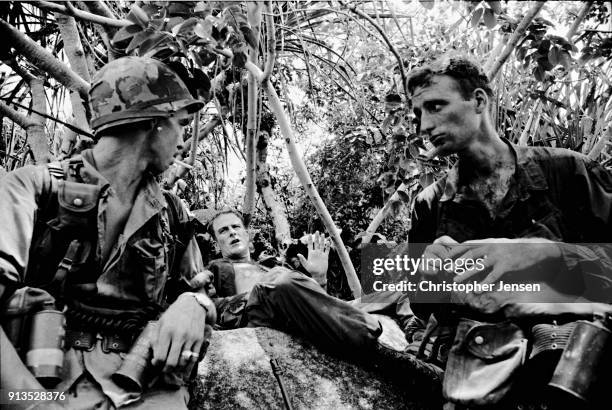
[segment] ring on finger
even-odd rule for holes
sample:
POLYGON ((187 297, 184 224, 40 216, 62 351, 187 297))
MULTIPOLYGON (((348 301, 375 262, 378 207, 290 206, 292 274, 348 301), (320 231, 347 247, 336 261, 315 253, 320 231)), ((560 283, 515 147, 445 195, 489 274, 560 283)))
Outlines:
POLYGON ((181 354, 181 357, 187 359, 199 358, 199 354, 193 351, 188 350, 184 350, 181 354))

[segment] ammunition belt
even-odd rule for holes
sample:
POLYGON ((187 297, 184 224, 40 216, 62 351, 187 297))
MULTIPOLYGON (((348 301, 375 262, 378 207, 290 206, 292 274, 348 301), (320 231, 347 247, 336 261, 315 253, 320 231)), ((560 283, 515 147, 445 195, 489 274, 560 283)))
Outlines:
POLYGON ((556 350, 563 350, 567 345, 569 339, 573 331, 576 326, 576 322, 570 322, 562 325, 552 324, 540 324, 533 326, 532 331, 533 344, 530 357, 532 358, 545 351, 556 350))
POLYGON ((67 325, 68 329, 77 329, 109 334, 136 334, 140 332, 149 320, 157 319, 161 311, 160 307, 151 305, 135 310, 117 310, 101 309, 90 307, 78 302, 73 302, 65 312, 67 325))

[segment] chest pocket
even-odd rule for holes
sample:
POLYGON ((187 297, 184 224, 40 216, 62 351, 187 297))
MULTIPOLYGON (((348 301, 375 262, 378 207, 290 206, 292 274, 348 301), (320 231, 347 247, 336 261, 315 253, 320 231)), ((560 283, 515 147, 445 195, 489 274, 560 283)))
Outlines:
POLYGON ((514 237, 519 238, 539 237, 555 241, 562 241, 567 239, 567 230, 563 215, 559 209, 550 201, 545 192, 532 192, 529 198, 524 201, 519 201, 511 213, 509 220, 513 222, 510 230, 514 233, 514 237))
POLYGON ((119 283, 125 292, 134 296, 138 299, 144 299, 149 302, 160 303, 165 285, 166 275, 165 267, 166 263, 166 251, 163 243, 157 240, 144 237, 130 242, 127 246, 124 255, 122 255, 121 271, 120 273, 122 277, 119 283))

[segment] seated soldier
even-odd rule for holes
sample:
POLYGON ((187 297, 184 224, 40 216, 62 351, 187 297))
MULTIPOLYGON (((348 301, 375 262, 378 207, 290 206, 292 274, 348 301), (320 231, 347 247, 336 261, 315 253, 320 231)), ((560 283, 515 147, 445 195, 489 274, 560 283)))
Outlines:
MULTIPOLYGON (((209 231, 218 244, 223 258, 211 262, 209 267, 214 276, 213 285, 216 290, 211 293, 218 310, 218 326, 225 329, 246 326, 253 327, 262 326, 293 330, 299 330, 302 335, 333 350, 350 348, 355 351, 373 349, 382 330, 380 323, 375 318, 360 311, 346 302, 328 295, 317 281, 293 270, 281 266, 269 269, 251 260, 249 249, 249 234, 239 213, 231 210, 218 212, 209 223, 209 231)), ((316 249, 309 253, 309 269, 323 283, 327 267, 327 255, 330 249, 321 248, 321 242, 316 241, 316 249)))
MULTIPOLYGON (((561 148, 529 147, 512 144, 496 132, 490 109, 495 100, 489 80, 481 67, 464 56, 445 55, 413 72, 407 81, 422 138, 428 138, 434 148, 430 156, 457 155, 457 161, 444 177, 426 188, 416 197, 409 236, 411 253, 415 256, 424 254, 424 260, 484 260, 481 268, 457 269, 421 268, 422 279, 427 283, 450 285, 479 285, 479 290, 470 291, 454 290, 449 299, 444 293, 422 291, 413 296, 413 302, 433 301, 430 295, 445 295, 440 301, 453 300, 455 304, 413 303, 416 313, 426 320, 433 311, 441 328, 451 328, 456 336, 449 355, 444 384, 446 399, 466 406, 491 405, 502 409, 502 400, 526 356, 528 338, 533 347, 520 381, 531 394, 517 389, 519 399, 535 397, 544 393, 544 385, 532 382, 544 367, 540 362, 542 356, 549 357, 552 370, 578 320, 611 313, 612 259, 612 174, 587 156, 561 148), (501 286, 517 285, 509 291, 501 286)), ((575 367, 573 373, 582 377, 592 369, 575 367)), ((542 381, 548 384, 552 374, 543 374, 542 381)), ((561 408, 577 408, 565 402, 561 408)))
MULTIPOLYGON (((279 266, 269 269, 252 261, 249 251, 249 234, 239 213, 232 210, 224 210, 212 217, 208 225, 210 234, 217 242, 223 258, 212 261, 209 267, 214 276, 213 283, 215 290, 209 291, 217 308, 218 315, 217 326, 222 329, 262 326, 297 332, 317 345, 333 351, 351 354, 364 353, 383 353, 374 355, 379 362, 393 355, 381 339, 382 327, 378 320, 353 304, 328 295, 320 284, 325 282, 329 249, 321 235, 317 234, 309 240, 309 258, 300 257, 301 262, 316 280, 294 270, 279 266)), ((405 354, 410 369, 421 369, 438 377, 440 369, 418 361, 412 356, 405 354)), ((394 362, 402 372, 408 369, 394 362)))
POLYGON ((190 219, 176 196, 163 194, 156 177, 169 167, 182 144, 183 128, 191 120, 189 115, 204 106, 192 97, 182 80, 168 66, 154 59, 141 57, 126 57, 110 62, 95 75, 90 92, 92 125, 97 141, 95 147, 61 163, 22 167, 0 179, 0 213, 5 217, 0 235, 0 319, 3 325, 12 325, 11 316, 34 324, 33 315, 52 306, 66 314, 65 352, 51 344, 63 338, 61 325, 53 328, 48 321, 29 326, 30 335, 10 331, 21 326, 7 326, 7 334, 0 327, 0 388, 7 391, 25 390, 43 392, 43 386, 62 392, 58 402, 17 402, 13 408, 113 409, 117 407, 186 409, 189 396, 184 382, 198 358, 205 342, 205 322, 215 322, 213 303, 198 286, 197 275, 205 270, 195 242, 189 234, 190 219), (149 366, 148 378, 141 380, 138 390, 119 382, 114 375, 128 363, 125 354, 131 351, 137 337, 148 322, 157 319, 157 325, 147 341, 149 349, 143 350, 136 369, 149 366), (40 330, 44 348, 36 349, 26 341, 40 330), (45 304, 34 302, 45 297, 45 304), (51 375, 49 369, 59 369, 51 375))

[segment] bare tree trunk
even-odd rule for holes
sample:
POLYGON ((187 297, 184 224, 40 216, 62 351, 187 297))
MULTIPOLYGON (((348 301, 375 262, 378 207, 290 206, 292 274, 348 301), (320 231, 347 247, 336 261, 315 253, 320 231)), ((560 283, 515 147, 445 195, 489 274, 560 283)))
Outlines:
MULTIPOLYGON (((60 34, 64 42, 64 48, 71 67, 73 71, 87 82, 90 83, 91 79, 86 58, 81 42, 75 19, 70 16, 59 14, 56 17, 56 22, 60 30, 60 34)), ((70 97, 72 108, 73 118, 73 124, 85 131, 91 132, 87 116, 85 103, 78 93, 74 91, 70 91, 70 97)), ((77 136, 74 132, 66 132, 62 137, 61 149, 62 157, 70 154, 76 142, 77 136)))
POLYGON ((47 72, 62 84, 71 90, 76 91, 80 94, 82 98, 87 99, 90 84, 53 56, 53 55, 27 36, 5 21, 0 18, 0 34, 4 36, 4 40, 10 44, 23 56, 39 68, 47 72))
POLYGON ((5 102, 0 101, 0 111, 1 115, 6 117, 22 128, 25 129, 31 125, 31 119, 17 111, 12 108, 4 103, 5 102))
POLYGON ((367 228, 364 236, 361 243, 366 244, 370 242, 373 234, 375 233, 386 217, 394 203, 402 200, 399 194, 400 190, 405 192, 406 185, 402 183, 379 211, 373 219, 367 228))
MULTIPOLYGON (((258 113, 258 83, 253 73, 248 72, 248 96, 247 100, 248 112, 247 122, 246 147, 245 151, 246 161, 245 196, 242 210, 245 226, 249 226, 255 202, 256 180, 256 156, 258 113)), ((261 16, 261 4, 257 2, 247 2, 247 17, 254 36, 257 40, 257 45, 249 47, 249 54, 248 59, 252 64, 257 64, 258 58, 258 47, 260 34, 261 16)))
POLYGON ((571 42, 573 37, 576 33, 582 22, 588 13, 594 2, 595 1, 587 1, 583 6, 566 35, 567 40, 571 42))
MULTIPOLYGON (((49 150, 49 144, 47 136, 45 132, 45 118, 35 112, 31 114, 32 124, 25 130, 27 131, 28 143, 34 155, 35 163, 43 164, 49 162, 51 156, 49 150)), ((43 80, 39 78, 33 78, 29 81, 31 90, 32 102, 32 107, 34 111, 47 115, 47 106, 43 80)))
MULTIPOLYGON (((33 153, 36 162, 41 163, 45 163, 49 161, 50 157, 47 139, 44 128, 45 120, 40 115, 34 114, 27 116, 15 110, 1 101, 0 102, 0 114, 10 119, 16 124, 25 130, 28 142, 33 153)), ((42 80, 32 76, 26 80, 30 83, 33 105, 33 109, 43 113, 47 112, 46 102, 42 80)), ((7 153, 11 153, 11 147, 7 147, 7 153)))
POLYGON ((349 285, 355 298, 360 298, 362 294, 362 288, 347 250, 340 236, 340 233, 313 183, 308 171, 294 141, 293 134, 289 121, 282 107, 282 105, 271 83, 268 81, 265 88, 272 110, 277 117, 281 130, 286 142, 289 155, 292 165, 303 187, 310 198, 326 229, 329 233, 335 245, 346 274, 349 285))
POLYGON ((500 36, 498 44, 495 47, 490 53, 483 67, 485 72, 490 72, 491 69, 496 59, 503 49, 504 46, 507 42, 509 35, 504 33, 500 36))
POLYGON ((504 49, 501 53, 495 60, 490 70, 487 74, 490 81, 494 79, 505 62, 514 50, 516 46, 524 35, 529 25, 544 5, 545 1, 537 1, 525 15, 508 41, 504 49))
POLYGON ((257 180, 257 186, 261 193, 267 212, 272 217, 275 233, 275 237, 281 258, 284 257, 288 248, 291 243, 291 237, 290 226, 284 209, 281 203, 278 201, 271 183, 271 178, 267 162, 268 132, 261 131, 258 139, 257 148, 257 162, 256 166, 257 180))
POLYGON ((340 233, 313 183, 309 173, 295 143, 290 123, 276 92, 269 79, 275 60, 275 47, 274 24, 273 20, 271 2, 266 0, 266 24, 268 37, 267 42, 267 59, 264 72, 248 60, 245 67, 259 78, 268 97, 271 110, 275 115, 281 129, 282 134, 285 139, 289 156, 293 167, 303 187, 310 198, 326 229, 330 235, 336 247, 341 262, 344 268, 348 283, 355 298, 360 298, 362 294, 362 288, 347 250, 341 238, 340 233))

